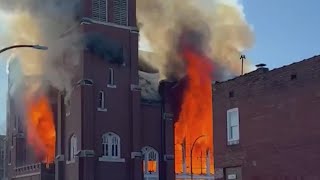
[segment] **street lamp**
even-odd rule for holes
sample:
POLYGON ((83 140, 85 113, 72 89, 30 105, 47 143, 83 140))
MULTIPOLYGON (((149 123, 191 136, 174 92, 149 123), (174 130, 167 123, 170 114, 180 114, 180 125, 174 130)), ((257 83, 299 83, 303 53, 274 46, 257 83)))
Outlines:
POLYGON ((207 135, 202 135, 198 137, 197 137, 193 143, 191 148, 190 157, 191 155, 190 160, 191 175, 191 179, 193 179, 193 169, 192 165, 193 167, 192 161, 192 157, 193 149, 195 145, 196 142, 201 138, 206 136, 207 135))
POLYGON ((8 50, 16 48, 31 48, 39 50, 48 50, 48 47, 39 45, 14 45, 12 46, 11 46, 4 48, 0 50, 0 53, 2 53, 8 50))

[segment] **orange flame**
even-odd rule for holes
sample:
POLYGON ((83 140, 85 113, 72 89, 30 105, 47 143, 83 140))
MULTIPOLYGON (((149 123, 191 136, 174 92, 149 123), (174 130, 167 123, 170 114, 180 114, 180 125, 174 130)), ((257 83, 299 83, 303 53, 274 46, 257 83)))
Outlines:
POLYGON ((211 77, 212 67, 209 60, 205 57, 190 49, 183 51, 183 57, 186 61, 187 74, 186 79, 187 83, 183 93, 181 108, 178 119, 175 125, 175 169, 176 173, 191 173, 191 148, 193 143, 195 143, 192 154, 192 172, 195 174, 206 174, 207 165, 210 164, 210 173, 214 174, 213 157, 213 129, 212 96, 212 89, 211 85, 212 79, 211 77), (207 151, 209 151, 209 158, 206 158, 207 151), (182 163, 185 162, 185 167, 182 163))
POLYGON ((53 114, 48 98, 45 96, 41 96, 36 99, 33 99, 27 102, 26 114, 27 120, 27 139, 28 143, 32 146, 36 154, 43 162, 48 163, 53 162, 55 154, 55 141, 56 135, 55 131, 53 114))
POLYGON ((147 167, 148 165, 148 172, 156 172, 157 168, 157 162, 155 161, 150 160, 146 163, 148 163, 147 167))

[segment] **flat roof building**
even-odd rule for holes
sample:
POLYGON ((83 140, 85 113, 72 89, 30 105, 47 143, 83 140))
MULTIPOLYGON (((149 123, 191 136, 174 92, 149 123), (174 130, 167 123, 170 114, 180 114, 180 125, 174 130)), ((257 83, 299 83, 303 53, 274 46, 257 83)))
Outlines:
POLYGON ((320 123, 319 119, 320 113, 319 109, 320 105, 320 56, 316 56, 309 59, 276 69, 270 70, 262 65, 257 70, 224 82, 216 82, 213 86, 214 142, 214 154, 216 173, 216 179, 256 180, 279 179, 283 178, 293 180, 313 178, 320 179, 320 172, 318 166, 320 159, 320 144, 318 139, 320 138, 320 123))

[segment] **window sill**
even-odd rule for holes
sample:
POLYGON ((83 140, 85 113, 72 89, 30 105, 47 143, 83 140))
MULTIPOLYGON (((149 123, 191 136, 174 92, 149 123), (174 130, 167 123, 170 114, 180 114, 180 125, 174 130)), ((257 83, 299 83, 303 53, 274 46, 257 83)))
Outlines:
POLYGON ((228 146, 237 145, 239 144, 239 140, 228 140, 227 144, 228 146))
POLYGON ((108 84, 107 83, 107 87, 110 88, 116 88, 117 86, 116 85, 108 84))
POLYGON ((104 157, 99 157, 99 161, 108 162, 125 162, 125 159, 123 158, 112 158, 106 157, 102 156, 104 157))
POLYGON ((75 160, 70 160, 66 161, 66 164, 71 164, 75 163, 75 160))
POLYGON ((107 109, 105 108, 97 108, 97 111, 102 112, 107 112, 107 109))
POLYGON ((60 154, 61 155, 58 155, 54 158, 58 161, 64 161, 65 157, 64 159, 64 155, 60 154))

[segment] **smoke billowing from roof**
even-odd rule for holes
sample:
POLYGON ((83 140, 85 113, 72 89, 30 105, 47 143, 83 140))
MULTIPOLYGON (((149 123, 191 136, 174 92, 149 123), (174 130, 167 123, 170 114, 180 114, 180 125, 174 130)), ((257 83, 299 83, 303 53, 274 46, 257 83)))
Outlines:
MULTIPOLYGON (((191 37, 194 44, 212 59, 216 68, 214 76, 219 79, 225 77, 226 71, 236 74, 240 73, 240 67, 239 52, 247 48, 251 47, 253 40, 251 29, 245 20, 241 7, 235 0, 187 0, 183 1, 175 0, 137 0, 137 16, 143 36, 149 41, 152 48, 157 55, 150 57, 145 54, 141 54, 142 58, 155 69, 159 70, 161 78, 180 78, 184 73, 184 66, 183 62, 178 55, 179 44, 181 37, 186 31, 193 32, 191 37)), ((78 32, 74 32, 62 38, 59 38, 69 27, 77 24, 76 20, 78 13, 81 9, 79 5, 80 0, 25 0, 21 1, 5 0, 0 0, 0 13, 6 14, 6 18, 10 19, 5 24, 10 31, 1 38, 2 42, 20 44, 41 44, 49 47, 48 51, 44 52, 27 49, 21 49, 14 51, 17 58, 21 61, 22 71, 24 76, 36 76, 38 81, 42 84, 53 86, 62 91, 67 92, 67 98, 72 89, 72 80, 75 75, 75 69, 79 62, 83 44, 78 42, 82 35, 78 32)))
MULTIPOLYGON (((141 57, 155 68, 159 69, 162 78, 181 78, 184 74, 184 64, 181 60, 178 53, 182 35, 188 32, 188 41, 192 41, 193 45, 199 49, 211 59, 216 67, 214 76, 219 80, 225 78, 226 70, 236 75, 240 73, 241 69, 240 52, 251 47, 253 40, 252 32, 248 24, 245 19, 242 8, 236 0, 223 1, 221 0, 187 0, 183 1, 175 0, 137 0, 137 16, 143 36, 148 42, 153 50, 158 55, 151 58, 141 57)), ((248 70, 249 66, 245 65, 244 69, 248 70)))
MULTIPOLYGON (((13 51, 18 60, 19 59, 22 70, 22 75, 25 77, 35 77, 37 78, 32 78, 35 82, 28 85, 41 84, 41 89, 51 86, 67 93, 67 97, 70 94, 72 87, 71 81, 75 73, 75 68, 78 64, 80 59, 80 51, 82 44, 79 44, 81 36, 81 34, 77 32, 73 32, 62 38, 59 37, 63 33, 71 26, 75 25, 75 21, 79 4, 79 0, 30 0, 16 1, 0 0, 0 12, 5 15, 5 19, 9 19, 4 26, 11 31, 7 31, 1 39, 7 44, 4 45, 21 44, 41 44, 49 47, 49 50, 44 52, 32 49, 18 49, 13 51)), ((16 73, 12 71, 9 73, 16 73)))

